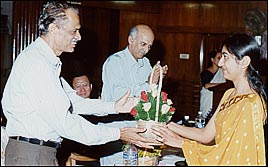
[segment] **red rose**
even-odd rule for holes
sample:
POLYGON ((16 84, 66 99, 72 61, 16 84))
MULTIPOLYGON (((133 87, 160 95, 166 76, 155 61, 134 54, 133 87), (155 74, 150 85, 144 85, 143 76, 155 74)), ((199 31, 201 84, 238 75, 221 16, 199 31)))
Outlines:
POLYGON ((176 109, 173 107, 171 108, 170 109, 171 114, 173 111, 174 113, 176 109))
POLYGON ((134 116, 138 115, 137 114, 137 111, 135 107, 134 106, 131 110, 130 114, 134 116))
POLYGON ((165 103, 166 102, 168 98, 167 97, 168 94, 165 92, 161 92, 162 96, 162 99, 165 103))
POLYGON ((149 100, 148 96, 145 91, 142 91, 141 94, 141 98, 144 102, 148 102, 148 98, 149 100))

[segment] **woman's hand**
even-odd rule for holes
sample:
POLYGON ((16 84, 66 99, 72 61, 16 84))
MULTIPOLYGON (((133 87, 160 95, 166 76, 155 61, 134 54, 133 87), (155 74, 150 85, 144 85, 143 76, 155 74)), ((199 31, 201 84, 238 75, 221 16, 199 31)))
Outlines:
POLYGON ((174 132, 180 131, 178 130, 183 126, 173 122, 170 122, 167 124, 167 128, 173 131, 174 132))
POLYGON ((172 131, 166 127, 159 126, 157 127, 152 127, 152 132, 158 136, 160 136, 156 139, 161 142, 162 142, 167 145, 174 147, 181 148, 183 140, 184 140, 183 138, 172 131))

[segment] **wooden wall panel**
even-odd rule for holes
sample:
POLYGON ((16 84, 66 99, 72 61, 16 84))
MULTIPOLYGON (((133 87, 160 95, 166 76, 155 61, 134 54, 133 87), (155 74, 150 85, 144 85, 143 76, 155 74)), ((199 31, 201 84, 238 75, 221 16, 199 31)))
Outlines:
POLYGON ((14 52, 13 52, 15 59, 19 53, 34 40, 37 38, 38 34, 38 19, 39 15, 43 2, 41 1, 14 1, 13 6, 13 48, 14 52))
POLYGON ((141 13, 159 13, 160 9, 160 5, 164 2, 158 1, 81 1, 81 4, 84 6, 98 8, 103 8, 119 10, 124 11, 133 11, 141 13))
POLYGON ((162 4, 160 21, 161 23, 161 25, 170 26, 182 25, 185 26, 191 26, 198 25, 200 16, 200 9, 198 8, 187 8, 183 5, 188 2, 182 1, 167 1, 167 2, 162 4))
POLYGON ((169 45, 165 45, 165 50, 164 61, 169 67, 169 71, 167 75, 168 78, 171 78, 175 80, 197 80, 200 78, 195 74, 200 72, 199 71, 199 52, 201 36, 194 34, 172 33, 163 33, 159 32, 159 38, 163 41, 165 41, 164 44, 169 43, 169 45), (180 59, 179 56, 182 53, 189 54, 191 58, 187 59, 180 59))
POLYGON ((243 20, 246 9, 256 8, 260 8, 263 12, 267 13, 267 1, 199 1, 201 2, 195 1, 178 1, 180 2, 172 1, 168 1, 164 3, 163 2, 162 7, 160 21, 162 26, 182 26, 213 27, 244 27, 244 24, 243 20))
POLYGON ((164 62, 168 63, 169 70, 167 75, 163 83, 163 90, 168 92, 169 96, 173 101, 176 111, 173 120, 177 121, 185 115, 189 115, 192 119, 198 111, 199 105, 199 93, 200 89, 199 74, 199 52, 200 44, 199 42, 201 37, 195 34, 171 33, 160 33, 160 37, 162 41, 166 41, 165 44, 168 41, 170 45, 165 45, 165 51, 164 62), (179 56, 180 53, 185 53, 190 55, 190 59, 180 59, 179 56))

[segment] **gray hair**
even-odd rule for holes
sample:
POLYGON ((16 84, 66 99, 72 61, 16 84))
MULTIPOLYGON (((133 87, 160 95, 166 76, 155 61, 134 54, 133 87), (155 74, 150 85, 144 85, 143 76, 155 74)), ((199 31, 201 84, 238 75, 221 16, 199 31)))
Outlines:
POLYGON ((68 4, 64 2, 52 1, 53 2, 48 2, 43 5, 43 8, 40 15, 38 24, 39 28, 39 33, 42 35, 44 35, 48 33, 48 28, 51 23, 55 23, 56 25, 60 26, 67 21, 66 11, 67 9, 71 9, 77 14, 79 14, 79 12, 78 8, 75 7, 68 4))
POLYGON ((135 26, 131 28, 129 34, 129 36, 133 36, 131 37, 136 38, 138 33, 138 28, 135 26))

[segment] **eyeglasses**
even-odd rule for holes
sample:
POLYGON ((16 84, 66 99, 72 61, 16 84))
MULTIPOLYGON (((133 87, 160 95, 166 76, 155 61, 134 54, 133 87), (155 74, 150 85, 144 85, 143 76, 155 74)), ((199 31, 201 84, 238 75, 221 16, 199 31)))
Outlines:
POLYGON ((79 84, 75 84, 74 87, 75 90, 79 90, 83 88, 83 89, 87 90, 91 88, 92 88, 92 84, 89 85, 89 83, 77 83, 79 84))

